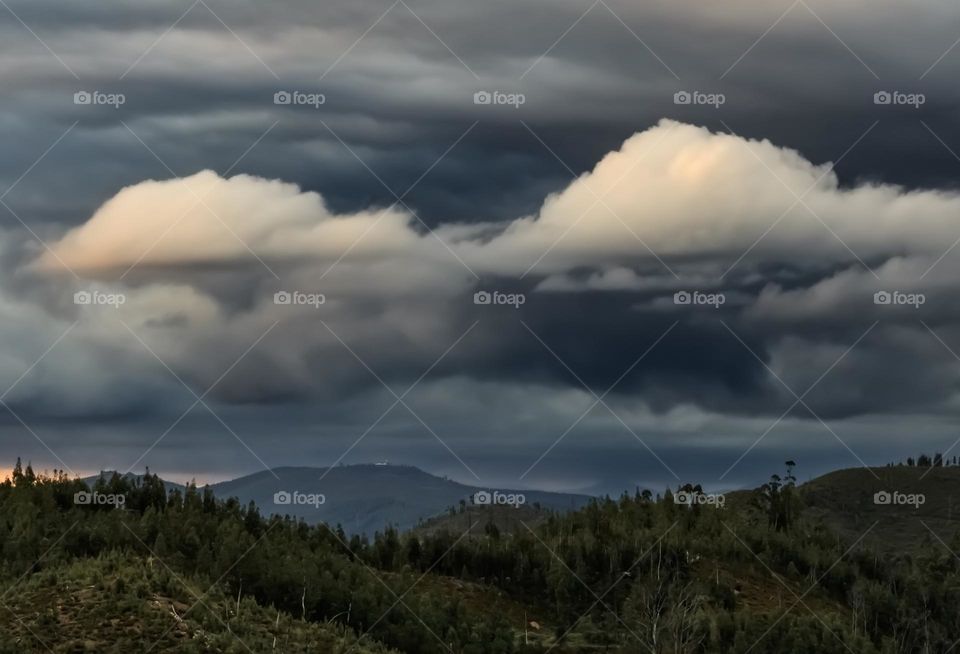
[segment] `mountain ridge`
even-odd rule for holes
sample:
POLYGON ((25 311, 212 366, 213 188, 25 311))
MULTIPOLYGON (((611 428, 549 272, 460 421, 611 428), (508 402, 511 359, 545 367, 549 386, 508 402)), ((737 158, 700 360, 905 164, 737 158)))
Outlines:
MULTIPOLYGON (((477 493, 486 492, 490 499, 502 497, 552 511, 564 511, 582 507, 593 498, 589 495, 526 489, 497 488, 468 485, 435 475, 416 466, 397 464, 360 463, 334 466, 280 466, 208 485, 216 497, 222 499, 235 498, 243 505, 253 502, 264 515, 290 515, 313 524, 324 522, 331 526, 341 525, 346 532, 371 535, 388 527, 407 530, 459 506, 462 502, 469 506, 477 493), (291 502, 285 504, 276 502, 279 493, 286 493, 291 502)), ((100 477, 108 482, 114 471, 102 471, 82 480, 92 487, 100 477)), ((185 492, 186 485, 163 481, 168 494, 173 491, 185 492)), ((121 476, 128 480, 142 480, 142 475, 127 473, 121 476)), ((477 506, 481 510, 493 507, 477 506)))
POLYGON ((557 511, 579 508, 590 501, 591 496, 526 489, 513 489, 472 486, 434 475, 415 466, 400 465, 353 464, 333 467, 285 466, 212 485, 211 489, 217 497, 236 497, 242 502, 254 501, 262 512, 302 518, 314 524, 323 521, 331 525, 340 524, 346 532, 372 534, 391 525, 405 531, 464 502, 469 503, 478 492, 497 493, 557 511), (323 496, 323 502, 318 504, 302 503, 276 504, 274 495, 281 492, 323 496))

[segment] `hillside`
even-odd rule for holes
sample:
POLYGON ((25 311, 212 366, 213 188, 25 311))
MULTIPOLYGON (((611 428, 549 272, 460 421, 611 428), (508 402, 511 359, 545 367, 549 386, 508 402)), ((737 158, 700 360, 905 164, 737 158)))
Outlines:
POLYGON ((148 652, 257 652, 387 654, 391 651, 368 638, 359 643, 356 634, 340 625, 303 622, 283 613, 260 606, 251 597, 226 597, 220 588, 178 576, 153 557, 112 555, 101 558, 80 560, 51 567, 28 577, 4 598, 6 611, 0 612, 0 652, 109 653, 148 652))
POLYGON ((821 519, 833 529, 851 539, 857 538, 876 523, 865 539, 872 545, 891 552, 911 550, 936 541, 930 530, 934 531, 942 540, 949 541, 960 528, 960 466, 926 468, 900 465, 891 467, 855 468, 834 471, 803 484, 799 489, 810 514, 821 519), (924 499, 918 506, 907 504, 875 504, 874 495, 884 491, 890 493, 897 492, 907 495, 921 494, 924 499))
MULTIPOLYGON (((331 468, 283 467, 257 473, 210 486, 217 498, 236 497, 243 504, 253 501, 265 514, 290 515, 313 524, 324 522, 331 525, 341 525, 347 533, 372 534, 390 525, 402 530, 416 526, 418 522, 443 513, 463 502, 469 504, 474 494, 483 489, 462 484, 432 475, 412 466, 349 465, 331 468), (323 504, 275 504, 275 494, 281 492, 323 495, 323 504)), ((529 490, 513 491, 498 489, 506 493, 522 493, 528 506, 537 503, 542 507, 559 511, 566 511, 584 506, 590 500, 588 496, 529 490)))
POLYGON ((528 528, 532 529, 540 525, 554 513, 548 509, 531 505, 517 507, 507 506, 485 506, 467 505, 459 509, 450 511, 428 519, 415 527, 413 533, 420 535, 434 535, 444 531, 458 535, 469 531, 469 536, 478 537, 487 534, 493 526, 500 533, 509 534, 520 533, 528 528))
POLYGON ((678 504, 670 491, 661 497, 641 493, 597 500, 568 513, 542 511, 535 525, 520 517, 534 507, 470 506, 407 533, 388 528, 371 538, 277 516, 266 517, 256 508, 191 487, 169 496, 154 474, 138 480, 110 479, 108 491, 125 497, 122 507, 73 501, 87 486, 79 479, 34 474, 28 467, 0 485, 0 577, 11 612, 0 620, 0 641, 8 651, 150 651, 195 651, 226 652, 255 651, 380 652, 385 646, 407 654, 632 654, 650 651, 660 654, 947 654, 956 640, 960 562, 942 543, 917 543, 913 556, 889 555, 837 532, 802 498, 828 500, 859 480, 848 472, 798 489, 790 471, 743 502, 678 504), (458 518, 472 525, 472 535, 454 530, 458 518), (514 529, 486 528, 500 520, 512 521, 514 529), (205 602, 190 610, 198 594, 205 602))

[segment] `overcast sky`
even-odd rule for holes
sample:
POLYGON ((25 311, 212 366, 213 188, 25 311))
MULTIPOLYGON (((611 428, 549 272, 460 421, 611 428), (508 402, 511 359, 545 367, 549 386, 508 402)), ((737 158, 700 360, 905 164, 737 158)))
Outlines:
POLYGON ((306 2, 8 0, 0 9, 0 402, 0 466, 22 457, 39 468, 153 470, 173 479, 220 480, 278 465, 325 465, 389 459, 477 485, 603 492, 697 482, 716 489, 756 484, 794 458, 802 479, 839 467, 884 464, 924 450, 956 453, 960 359, 960 123, 960 5, 938 0, 916 7, 893 1, 700 2, 379 0, 306 2))

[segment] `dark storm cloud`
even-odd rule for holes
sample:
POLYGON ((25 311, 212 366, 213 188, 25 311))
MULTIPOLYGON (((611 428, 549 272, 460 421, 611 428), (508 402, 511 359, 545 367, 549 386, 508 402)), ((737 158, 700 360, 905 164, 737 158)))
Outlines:
MULTIPOLYGON (((627 141, 592 171, 545 201, 537 216, 486 227, 484 239, 469 226, 444 224, 439 234, 429 233, 401 208, 390 214, 331 215, 323 199, 295 187, 248 176, 224 180, 209 172, 180 181, 146 182, 119 192, 89 223, 65 236, 42 260, 49 271, 69 266, 102 283, 114 283, 130 264, 137 267, 125 281, 131 301, 115 314, 142 332, 142 348, 131 342, 136 371, 154 348, 185 383, 226 403, 261 404, 343 399, 385 383, 403 389, 477 320, 480 327, 432 370, 440 376, 579 389, 581 381, 598 394, 617 382, 614 395, 640 398, 646 409, 662 413, 686 403, 727 415, 777 416, 814 382, 818 386, 810 401, 828 419, 877 412, 930 409, 947 402, 953 390, 941 353, 919 319, 951 330, 952 257, 921 287, 931 295, 923 310, 876 305, 873 294, 885 284, 910 292, 927 266, 933 271, 950 235, 955 196, 865 185, 847 192, 793 152, 668 121, 627 141), (792 185, 817 187, 808 200, 834 224, 821 229, 812 218, 796 214, 759 244, 756 237, 789 202, 785 179, 792 185), (314 310, 273 306, 272 293, 285 289, 324 291, 330 301, 314 310), (565 240, 597 188, 607 188, 625 172, 634 178, 607 193, 618 212, 593 211, 578 233, 565 240), (529 297, 520 310, 472 304, 471 295, 482 288, 529 297), (675 305, 674 292, 724 293, 720 307, 675 305), (924 376, 908 393, 884 392, 908 361, 924 376), (638 228, 677 270, 646 255, 628 234, 638 228), (213 196, 169 235, 170 225, 187 214, 196 188, 213 196), (648 161, 636 156, 666 138, 671 143, 648 161), (331 277, 326 276, 356 244, 353 233, 365 242, 331 277), (889 224, 884 232, 863 231, 870 219, 889 224), (739 262, 739 268, 726 279, 720 272, 739 262), (263 337, 263 344, 236 360, 263 337), (472 264, 485 274, 474 280, 472 264), (842 360, 836 373, 819 380, 842 360), (881 318, 885 324, 865 338, 881 318), (633 370, 628 367, 652 347, 633 370)), ((111 330, 130 340, 105 313, 91 328, 111 330)), ((61 308, 62 319, 87 315, 61 308)))
MULTIPOLYGON (((45 241, 54 243, 124 187, 210 169, 284 180, 319 193, 334 215, 386 207, 415 184, 404 200, 429 227, 493 222, 490 233, 540 210, 544 200, 664 116, 795 149, 815 165, 842 158, 836 170, 842 189, 868 181, 946 189, 956 186, 960 132, 956 123, 958 50, 930 68, 955 40, 956 9, 945 3, 922 14, 898 4, 798 5, 756 44, 786 8, 748 1, 721 6, 598 4, 557 42, 590 6, 581 2, 487 3, 414 2, 392 5, 388 2, 283 2, 264 7, 220 1, 195 5, 161 41, 154 43, 191 6, 191 2, 31 2, 8 4, 65 63, 64 67, 13 16, 0 24, 0 138, 4 145, 0 191, 17 184, 4 200, 45 241), (321 108, 276 106, 272 96, 281 89, 325 93, 321 108), (872 96, 882 90, 925 93, 921 108, 875 105, 872 96), (124 93, 127 101, 118 108, 74 105, 79 90, 124 93), (520 108, 474 105, 473 94, 482 90, 524 93, 520 108), (674 93, 685 90, 726 95, 719 108, 675 105, 674 93), (37 164, 37 159, 76 122, 76 126, 37 164)), ((818 425, 810 410, 829 420, 911 412, 950 413, 957 388, 954 358, 919 319, 960 352, 954 291, 938 275, 922 310, 883 313, 870 301, 878 283, 855 259, 879 270, 895 255, 911 255, 905 233, 844 235, 857 255, 809 239, 747 259, 728 277, 717 279, 792 199, 760 168, 752 181, 759 190, 784 192, 785 205, 764 204, 767 219, 740 243, 664 254, 682 279, 673 279, 623 232, 635 252, 600 262, 546 263, 520 282, 515 277, 550 244, 552 237, 476 281, 449 253, 417 246, 398 263, 371 256, 348 274, 371 271, 363 281, 370 297, 335 274, 321 284, 337 311, 323 316, 377 376, 308 315, 276 314, 266 299, 281 287, 248 252, 226 262, 211 253, 174 267, 147 261, 125 279, 131 302, 121 314, 188 386, 214 401, 250 425, 251 439, 275 426, 303 451, 312 440, 297 429, 311 419, 328 426, 316 438, 356 436, 391 402, 376 376, 400 393, 478 318, 478 326, 429 375, 441 385, 459 381, 466 396, 492 384, 491 405, 522 397, 538 426, 505 418, 501 434, 522 427, 531 437, 522 454, 533 460, 577 415, 551 419, 552 397, 575 392, 587 407, 593 400, 564 364, 600 395, 677 320, 679 324, 613 389, 610 401, 651 421, 642 435, 666 444, 668 463, 684 458, 678 441, 713 428, 662 430, 655 424, 675 411, 700 410, 724 432, 757 435, 796 400, 770 370, 798 394, 817 385, 791 415, 792 435, 818 425), (618 266, 657 280, 657 288, 550 290, 550 284, 589 283, 618 266), (705 277, 731 300, 719 310, 693 311, 670 305, 673 291, 698 287, 705 277), (519 310, 473 306, 470 295, 480 288, 525 292, 528 302, 519 310), (238 357, 277 319, 277 329, 238 363, 238 357), (876 319, 882 322, 846 354, 876 319)), ((31 424, 75 420, 105 425, 119 420, 144 441, 193 398, 136 338, 115 322, 80 326, 50 357, 57 367, 38 366, 7 399, 31 424)), ((77 317, 62 288, 22 271, 44 251, 1 206, 11 232, 3 259, 7 338, 19 351, 3 366, 10 383, 77 317)), ((305 267, 314 253, 262 253, 284 281, 308 289, 327 267, 305 267)), ((618 467, 614 482, 583 475, 584 489, 650 483, 664 468, 644 453, 642 473, 618 467)), ((577 460, 600 466, 619 446, 600 444, 592 457, 584 445, 559 450, 555 477, 570 479, 577 460)), ((489 420, 482 407, 467 407, 443 424, 462 445, 485 435, 467 427, 489 420)), ((228 433, 201 461, 207 470, 241 468, 257 461, 217 458, 236 443, 228 433)), ((923 247, 913 268, 883 276, 908 286, 939 253, 923 247)), ((386 430, 396 439, 418 426, 409 416, 386 430)), ((583 442, 599 443, 612 425, 581 435, 583 442)), ((938 232, 942 252, 960 233, 938 232)), ((454 400, 424 404, 440 416, 454 400)), ((750 445, 730 437, 717 451, 750 445)), ((109 275, 90 278, 114 283, 126 262, 109 275)), ((410 232, 430 236, 412 219, 410 232)), ((290 462, 281 451, 270 463, 290 462)))
POLYGON ((512 218, 534 208, 546 191, 562 187, 569 173, 517 122, 520 117, 578 174, 627 137, 666 115, 795 147, 815 162, 839 158, 876 119, 882 123, 839 164, 842 180, 879 179, 918 186, 944 186, 955 181, 951 154, 918 122, 921 118, 948 144, 960 143, 952 117, 959 97, 952 84, 958 58, 949 54, 921 80, 921 76, 956 38, 935 12, 865 15, 865 8, 809 5, 843 39, 842 43, 799 4, 735 66, 729 68, 786 9, 741 2, 722 8, 678 6, 671 11, 622 3, 595 6, 542 60, 537 61, 588 8, 581 3, 409 3, 410 8, 443 39, 443 44, 400 3, 320 80, 320 76, 391 6, 387 3, 282 3, 267 11, 220 1, 207 4, 242 40, 235 39, 202 3, 193 7, 171 32, 144 55, 160 35, 190 7, 190 3, 95 3, 19 2, 10 6, 81 78, 77 82, 17 21, 5 22, 8 89, 0 131, 10 150, 2 172, 12 182, 70 123, 81 122, 44 167, 23 181, 11 201, 33 219, 77 224, 120 184, 166 173, 130 134, 114 133, 121 117, 181 176, 209 166, 224 171, 277 119, 281 123, 244 161, 238 170, 282 177, 323 193, 340 210, 393 201, 391 194, 318 122, 324 119, 398 194, 416 180, 476 119, 482 123, 407 198, 428 223, 512 218), (329 101, 318 113, 273 106, 272 93, 286 87, 323 91, 329 101), (118 111, 72 105, 72 92, 86 86, 124 92, 129 101, 118 111), (528 102, 518 110, 472 105, 472 92, 487 88, 524 92, 528 102), (928 101, 920 109, 874 106, 872 93, 882 89, 924 92, 928 101), (728 102, 718 109, 673 105, 673 92, 685 89, 725 93, 728 102), (41 197, 48 177, 63 177, 62 192, 76 198, 74 207, 41 197))

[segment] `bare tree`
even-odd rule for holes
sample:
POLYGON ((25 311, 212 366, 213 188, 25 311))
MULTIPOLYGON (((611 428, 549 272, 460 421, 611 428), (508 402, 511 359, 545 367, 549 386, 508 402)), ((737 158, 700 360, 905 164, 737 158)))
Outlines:
POLYGON ((691 654, 698 650, 706 635, 700 624, 700 613, 704 600, 693 584, 688 582, 684 584, 672 586, 669 593, 669 611, 667 615, 667 623, 672 642, 672 654, 691 654))
POLYGON ((641 579, 636 583, 626 604, 626 618, 635 626, 634 634, 651 654, 689 654, 695 652, 705 637, 699 618, 704 599, 692 583, 675 581, 665 576, 658 579, 641 579))

